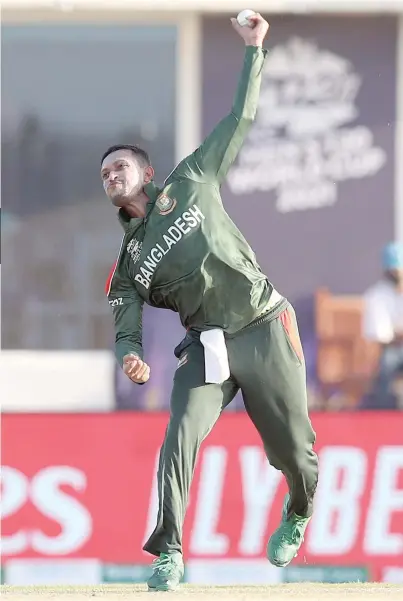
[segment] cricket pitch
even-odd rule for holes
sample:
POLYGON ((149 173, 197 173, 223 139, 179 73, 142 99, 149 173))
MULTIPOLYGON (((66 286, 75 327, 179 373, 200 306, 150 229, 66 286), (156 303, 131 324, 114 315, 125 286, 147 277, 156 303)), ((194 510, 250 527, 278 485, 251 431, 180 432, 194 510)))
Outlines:
POLYGON ((144 599, 152 600, 152 595, 168 600, 188 597, 190 601, 216 601, 221 598, 233 601, 252 601, 256 600, 275 601, 284 601, 288 599, 316 601, 360 600, 365 601, 403 601, 403 585, 390 585, 378 583, 335 584, 299 583, 267 586, 206 586, 182 585, 175 593, 148 593, 146 585, 115 585, 48 587, 42 586, 23 587, 2 585, 1 590, 1 596, 10 601, 54 601, 58 600, 73 601, 86 601, 90 599, 96 601, 128 601, 144 599))

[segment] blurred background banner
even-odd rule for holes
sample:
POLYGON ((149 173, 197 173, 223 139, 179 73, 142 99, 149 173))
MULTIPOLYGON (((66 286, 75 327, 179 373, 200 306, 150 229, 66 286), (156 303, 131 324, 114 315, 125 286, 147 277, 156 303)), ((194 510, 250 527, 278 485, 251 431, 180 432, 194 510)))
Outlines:
MULTIPOLYGON (((315 415, 312 420, 318 439, 317 448, 321 470, 314 515, 302 549, 290 568, 283 570, 271 568, 265 558, 266 540, 277 524, 285 491, 285 482, 280 473, 267 463, 258 435, 245 414, 225 414, 219 421, 202 447, 193 485, 185 529, 184 550, 189 581, 219 584, 256 583, 322 578, 326 581, 387 580, 387 574, 403 569, 403 518, 402 505, 403 469, 403 414, 378 413, 315 415)), ((159 414, 115 414, 104 415, 7 415, 3 417, 3 501, 2 552, 5 571, 42 559, 42 570, 60 560, 95 559, 103 566, 133 566, 140 567, 150 562, 150 556, 140 549, 154 525, 157 507, 156 472, 160 443, 166 427, 166 416, 159 414), (30 446, 20 443, 29 439, 30 446)), ((93 563, 87 568, 93 574, 93 563)))
MULTIPOLYGON (((223 197, 228 211, 250 241, 263 270, 275 285, 296 307, 307 363, 311 395, 320 394, 317 385, 317 335, 315 331, 314 297, 317 290, 324 287, 337 294, 361 294, 379 275, 379 249, 394 233, 395 196, 394 181, 395 157, 397 20, 392 17, 351 17, 283 16, 270 19, 272 29, 257 118, 223 189, 223 197), (377 38, 377 52, 375 58, 371 49, 377 38)), ((224 19, 207 16, 203 22, 203 135, 207 134, 229 109, 243 57, 236 40, 224 26, 224 19)))

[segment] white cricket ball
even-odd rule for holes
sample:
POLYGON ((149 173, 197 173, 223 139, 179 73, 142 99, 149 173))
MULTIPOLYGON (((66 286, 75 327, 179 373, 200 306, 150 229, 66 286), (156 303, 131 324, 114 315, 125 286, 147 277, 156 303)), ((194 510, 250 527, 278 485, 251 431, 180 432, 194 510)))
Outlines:
POLYGON ((249 21, 250 17, 256 16, 256 12, 250 9, 245 9, 238 14, 237 17, 238 24, 243 27, 246 26, 251 27, 254 25, 249 21))

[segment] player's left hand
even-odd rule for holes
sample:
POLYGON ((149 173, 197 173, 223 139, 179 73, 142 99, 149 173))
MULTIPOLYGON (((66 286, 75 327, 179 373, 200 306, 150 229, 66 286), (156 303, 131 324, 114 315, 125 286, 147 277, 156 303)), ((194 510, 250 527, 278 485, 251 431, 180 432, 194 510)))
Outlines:
POLYGON ((150 376, 150 368, 141 358, 134 354, 129 354, 124 356, 123 361, 123 370, 126 375, 134 382, 140 384, 147 382, 150 376))

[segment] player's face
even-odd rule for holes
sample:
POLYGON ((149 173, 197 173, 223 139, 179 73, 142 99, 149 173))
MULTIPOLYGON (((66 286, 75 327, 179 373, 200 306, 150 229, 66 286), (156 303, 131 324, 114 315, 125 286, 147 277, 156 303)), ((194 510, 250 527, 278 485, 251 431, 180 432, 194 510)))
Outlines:
POLYGON ((105 192, 114 205, 118 207, 123 207, 141 191, 144 185, 144 170, 141 166, 132 152, 128 150, 122 149, 114 152, 107 156, 104 160, 101 167, 101 176, 105 192))

